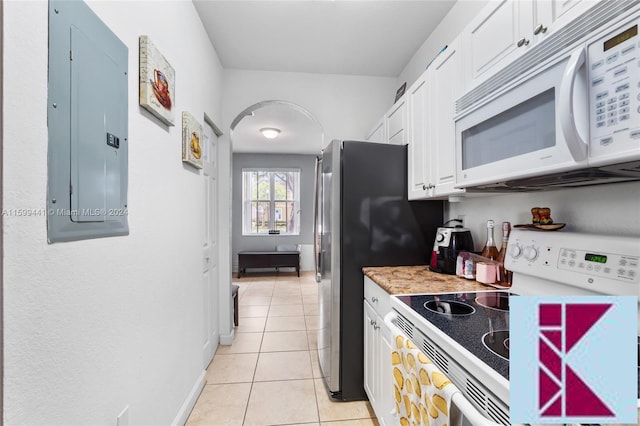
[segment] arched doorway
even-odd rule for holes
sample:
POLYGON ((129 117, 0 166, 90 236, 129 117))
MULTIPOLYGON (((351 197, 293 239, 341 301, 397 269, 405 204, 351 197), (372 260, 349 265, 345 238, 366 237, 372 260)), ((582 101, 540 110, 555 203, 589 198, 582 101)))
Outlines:
POLYGON ((302 244, 301 266, 303 270, 315 270, 314 247, 315 195, 316 163, 325 144, 323 128, 318 119, 308 110, 292 102, 280 100, 266 100, 254 104, 246 108, 237 115, 231 124, 230 133, 233 149, 233 187, 232 208, 233 226, 232 249, 233 269, 237 270, 237 252, 241 250, 274 249, 275 244, 302 244), (303 191, 300 202, 301 210, 300 219, 301 223, 300 234, 296 237, 285 236, 250 238, 243 234, 242 221, 245 206, 242 191, 241 168, 248 168, 258 169, 299 168, 301 172, 301 182, 300 186, 303 191), (281 131, 275 139, 266 139, 259 130, 266 127, 277 129, 281 131))

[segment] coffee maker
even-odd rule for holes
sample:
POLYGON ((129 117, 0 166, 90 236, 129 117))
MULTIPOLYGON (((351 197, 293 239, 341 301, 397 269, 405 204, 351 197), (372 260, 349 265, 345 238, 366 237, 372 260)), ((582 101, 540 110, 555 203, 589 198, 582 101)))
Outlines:
POLYGON ((458 254, 463 251, 473 252, 474 248, 473 239, 470 230, 459 225, 453 227, 444 226, 437 229, 430 264, 430 269, 435 272, 450 274, 455 274, 456 270, 456 262, 458 254))

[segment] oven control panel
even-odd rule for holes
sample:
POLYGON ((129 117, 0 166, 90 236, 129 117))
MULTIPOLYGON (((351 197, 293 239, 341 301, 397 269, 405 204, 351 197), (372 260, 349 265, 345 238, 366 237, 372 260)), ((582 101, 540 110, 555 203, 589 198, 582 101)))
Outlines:
POLYGON ((514 272, 514 282, 517 274, 527 275, 528 281, 535 280, 556 282, 555 286, 564 284, 595 292, 614 295, 640 295, 640 238, 585 234, 566 232, 553 232, 549 233, 514 229, 510 235, 507 255, 505 261, 505 267, 514 272))
POLYGON ((631 281, 638 275, 639 267, 639 262, 638 257, 628 256, 612 253, 597 252, 593 253, 583 250, 571 248, 561 248, 558 263, 558 268, 561 269, 579 271, 585 271, 591 274, 598 275, 614 279, 628 280, 631 281))

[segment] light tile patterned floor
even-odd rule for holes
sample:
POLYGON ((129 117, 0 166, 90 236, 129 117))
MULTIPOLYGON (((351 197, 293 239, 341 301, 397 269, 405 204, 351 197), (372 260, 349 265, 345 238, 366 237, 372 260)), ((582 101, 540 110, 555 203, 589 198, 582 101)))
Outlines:
POLYGON ((330 400, 321 378, 316 352, 318 323, 317 284, 312 273, 301 273, 300 279, 293 273, 280 272, 276 275, 255 275, 233 280, 239 286, 239 322, 234 343, 230 346, 219 346, 214 358, 207 371, 206 384, 188 420, 186 425, 263 426, 271 425, 348 426, 379 425, 368 401, 348 402, 335 402, 330 400))

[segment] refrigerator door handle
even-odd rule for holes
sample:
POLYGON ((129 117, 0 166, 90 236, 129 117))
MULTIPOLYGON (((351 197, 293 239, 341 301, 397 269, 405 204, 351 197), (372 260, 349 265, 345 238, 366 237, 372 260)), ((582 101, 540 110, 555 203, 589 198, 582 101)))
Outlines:
POLYGON ((322 223, 322 219, 321 215, 322 211, 322 161, 321 157, 316 159, 315 180, 315 188, 314 219, 314 258, 316 277, 316 282, 320 283, 322 274, 322 233, 320 229, 322 223))

